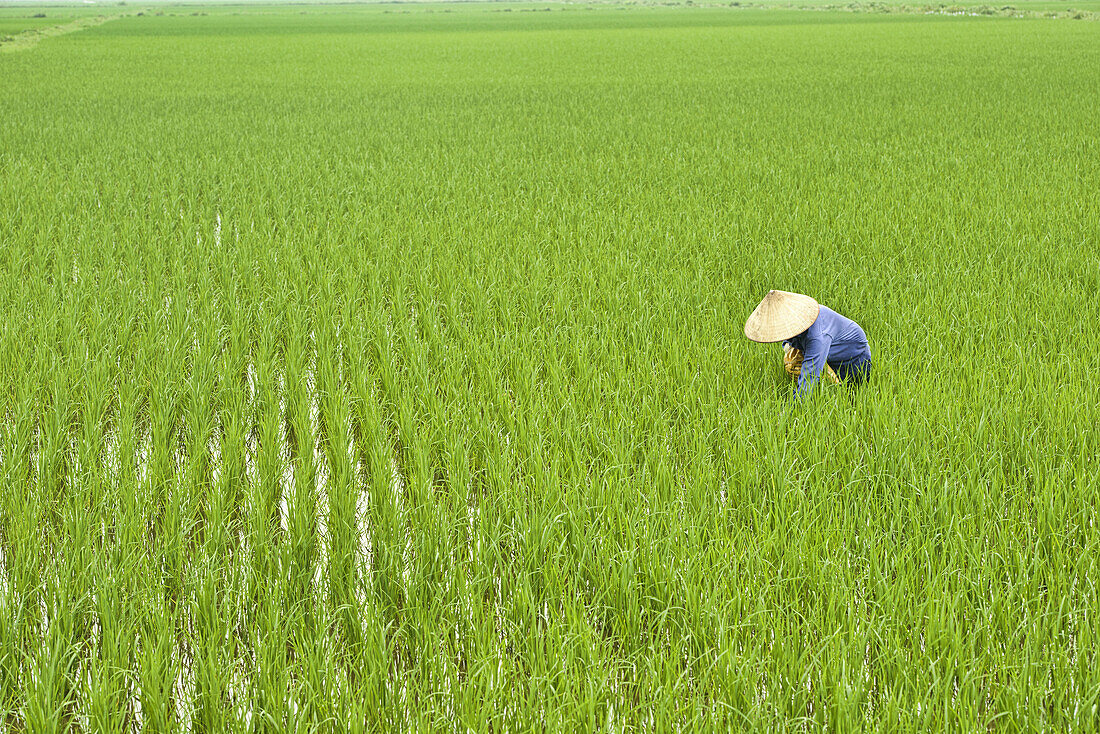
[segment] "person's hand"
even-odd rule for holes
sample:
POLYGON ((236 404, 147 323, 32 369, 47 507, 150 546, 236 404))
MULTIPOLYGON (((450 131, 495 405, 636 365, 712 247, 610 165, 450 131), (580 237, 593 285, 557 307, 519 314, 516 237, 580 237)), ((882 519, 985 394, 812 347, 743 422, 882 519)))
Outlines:
POLYGON ((800 375, 803 359, 803 353, 799 350, 792 347, 788 344, 784 343, 784 356, 783 358, 785 371, 792 377, 796 378, 800 375))

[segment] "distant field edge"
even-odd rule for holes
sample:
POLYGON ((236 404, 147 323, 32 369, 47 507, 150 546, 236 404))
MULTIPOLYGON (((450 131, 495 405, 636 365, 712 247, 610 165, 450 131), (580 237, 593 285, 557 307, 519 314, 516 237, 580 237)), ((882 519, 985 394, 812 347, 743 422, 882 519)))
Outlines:
POLYGON ((97 26, 124 16, 126 14, 114 14, 80 18, 67 23, 41 28, 33 28, 11 35, 0 34, 0 53, 22 51, 32 48, 44 39, 75 32, 91 27, 97 26))
POLYGON ((728 5, 732 7, 759 9, 779 9, 891 14, 899 14, 1033 18, 1090 20, 1095 21, 1100 20, 1100 11, 1077 9, 1067 5, 1063 8, 1044 5, 1041 9, 1004 4, 1000 5, 974 4, 970 2, 910 4, 887 2, 857 2, 839 3, 817 2, 790 3, 762 2, 734 2, 716 3, 712 6, 728 5))
MULTIPOLYGON (((1100 0, 1063 1, 1025 0, 1011 4, 990 4, 977 0, 956 0, 952 2, 908 2, 904 0, 851 0, 847 2, 832 0, 589 0, 585 2, 570 2, 566 0, 426 0, 291 0, 268 2, 242 2, 238 0, 148 0, 144 2, 113 2, 100 3, 105 9, 111 5, 126 7, 126 12, 85 17, 60 25, 32 29, 6 34, 0 29, 0 52, 31 48, 44 38, 73 32, 121 17, 170 8, 209 9, 232 9, 245 12, 264 13, 278 7, 334 7, 338 6, 387 7, 399 6, 431 12, 443 6, 458 8, 489 7, 505 11, 530 9, 550 5, 568 5, 580 10, 600 8, 640 9, 651 8, 682 9, 686 11, 708 9, 751 10, 781 10, 887 14, 1048 19, 1100 20, 1100 0)), ((53 2, 38 0, 0 0, 0 7, 30 9, 91 8, 90 2, 53 2)))

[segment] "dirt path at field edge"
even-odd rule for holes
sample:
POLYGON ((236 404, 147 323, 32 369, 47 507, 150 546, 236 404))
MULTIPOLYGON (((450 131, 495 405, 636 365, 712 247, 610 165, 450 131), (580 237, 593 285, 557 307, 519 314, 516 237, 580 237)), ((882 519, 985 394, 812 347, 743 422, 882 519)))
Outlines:
POLYGON ((32 48, 44 39, 75 32, 91 27, 97 26, 124 16, 125 14, 110 15, 80 18, 64 24, 27 30, 10 37, 0 37, 0 53, 26 50, 32 48))

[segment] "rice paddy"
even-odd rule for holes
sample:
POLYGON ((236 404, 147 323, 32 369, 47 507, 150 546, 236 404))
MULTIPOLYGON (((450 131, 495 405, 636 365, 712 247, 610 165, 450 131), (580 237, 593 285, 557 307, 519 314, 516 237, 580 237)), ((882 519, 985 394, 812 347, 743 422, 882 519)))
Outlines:
MULTIPOLYGON (((96 10, 121 17, 0 55, 0 729, 4 731, 446 731, 921 730, 1095 731, 1100 721, 1097 375, 1090 339, 1100 316, 1100 138, 1100 23, 1088 20, 724 7, 529 4, 130 6, 96 10), (743 338, 743 320, 770 287, 807 293, 865 327, 876 364, 870 383, 857 391, 827 385, 795 402, 778 348, 743 338)), ((33 7, 7 8, 1 22, 30 28, 33 7)))

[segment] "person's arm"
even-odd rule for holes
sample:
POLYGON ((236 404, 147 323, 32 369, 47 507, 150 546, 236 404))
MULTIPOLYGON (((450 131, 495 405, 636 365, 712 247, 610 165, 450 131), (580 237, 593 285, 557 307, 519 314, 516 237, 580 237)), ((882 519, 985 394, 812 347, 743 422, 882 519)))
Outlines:
POLYGON ((804 340, 804 347, 801 371, 795 391, 796 397, 800 397, 808 393, 818 381, 825 366, 832 340, 831 336, 826 333, 813 337, 808 335, 804 340))

